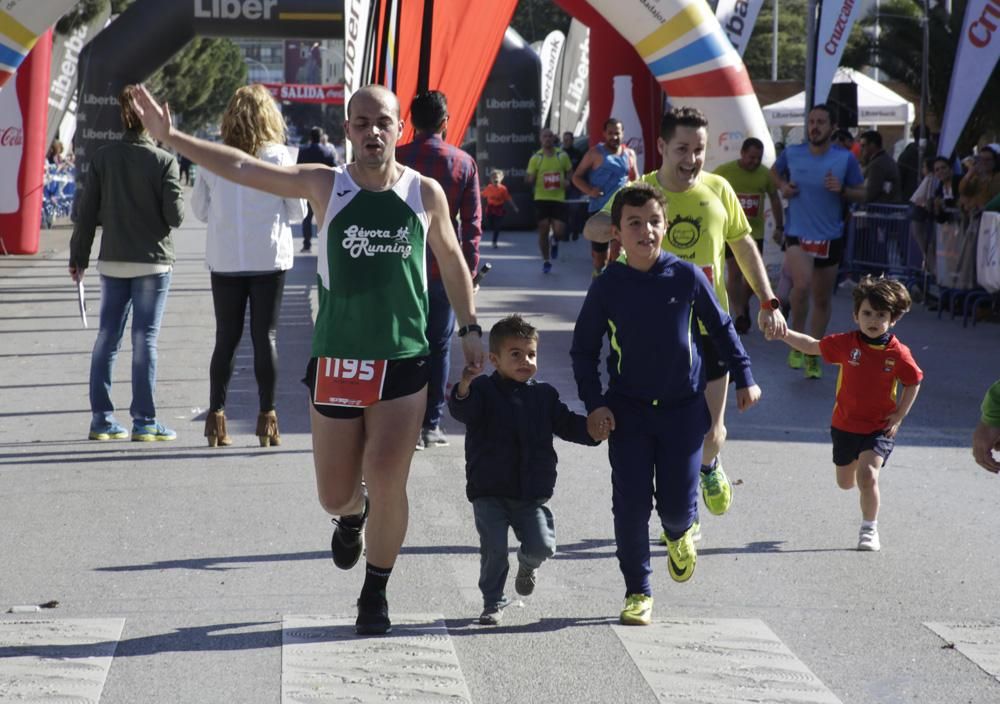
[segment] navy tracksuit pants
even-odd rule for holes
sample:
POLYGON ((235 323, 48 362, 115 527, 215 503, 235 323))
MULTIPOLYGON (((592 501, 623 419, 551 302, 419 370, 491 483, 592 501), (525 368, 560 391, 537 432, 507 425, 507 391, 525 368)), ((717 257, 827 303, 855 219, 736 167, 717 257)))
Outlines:
POLYGON ((609 458, 612 469, 612 505, 618 561, 626 586, 626 594, 652 594, 650 583, 651 573, 649 523, 654 497, 662 526, 671 540, 681 537, 697 517, 697 498, 704 437, 710 426, 711 418, 703 393, 682 400, 662 402, 656 405, 612 394, 608 394, 608 404, 615 417, 615 429, 609 440, 609 458))

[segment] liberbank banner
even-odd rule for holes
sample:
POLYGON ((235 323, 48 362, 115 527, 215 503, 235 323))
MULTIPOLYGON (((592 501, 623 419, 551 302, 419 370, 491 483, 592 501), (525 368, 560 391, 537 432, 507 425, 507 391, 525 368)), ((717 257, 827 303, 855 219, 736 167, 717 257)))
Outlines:
POLYGON ((737 52, 742 58, 746 49, 759 12, 764 0, 719 0, 716 10, 716 16, 723 30, 737 52))
POLYGON ((967 6, 943 119, 939 148, 939 155, 950 156, 972 111, 1000 58, 1000 0, 969 0, 967 6))

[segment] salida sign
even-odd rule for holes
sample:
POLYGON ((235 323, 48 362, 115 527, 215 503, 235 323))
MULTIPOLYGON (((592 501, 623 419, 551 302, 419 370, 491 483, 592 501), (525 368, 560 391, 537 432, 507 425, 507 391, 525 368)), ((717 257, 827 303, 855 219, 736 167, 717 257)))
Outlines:
POLYGON ((265 83, 263 84, 276 99, 285 102, 291 102, 321 104, 331 104, 342 105, 344 101, 344 86, 340 84, 327 85, 305 84, 273 83, 265 83))

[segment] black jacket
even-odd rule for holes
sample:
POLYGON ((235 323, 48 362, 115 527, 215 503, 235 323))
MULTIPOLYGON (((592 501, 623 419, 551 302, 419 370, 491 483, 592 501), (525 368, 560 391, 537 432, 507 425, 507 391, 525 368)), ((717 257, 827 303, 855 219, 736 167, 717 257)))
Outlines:
POLYGON ((457 383, 453 388, 448 400, 450 412, 454 418, 467 426, 465 447, 466 459, 467 493, 469 500, 487 496, 520 499, 551 498, 556 480, 557 455, 553 447, 553 435, 574 443, 592 446, 598 445, 587 432, 585 417, 572 412, 559 398, 557 390, 549 384, 530 381, 522 383, 506 379, 495 373, 473 379, 467 398, 456 399, 457 383))

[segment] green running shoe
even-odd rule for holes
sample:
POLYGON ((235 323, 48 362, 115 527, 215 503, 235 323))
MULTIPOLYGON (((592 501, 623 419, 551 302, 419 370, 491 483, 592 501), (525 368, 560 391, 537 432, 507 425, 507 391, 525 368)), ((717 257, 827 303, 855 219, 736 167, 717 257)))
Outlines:
POLYGON ((800 351, 796 349, 792 349, 789 353, 787 361, 789 367, 793 369, 802 369, 805 355, 800 351))
POLYGON ((700 473, 700 478, 703 500, 710 513, 717 515, 724 515, 729 509, 732 502, 732 489, 731 484, 718 458, 715 467, 710 473, 700 473))
POLYGON ((668 570, 672 579, 678 582, 686 582, 692 577, 696 566, 697 552, 692 536, 693 526, 677 540, 668 540, 667 546, 668 552, 668 570))
MULTIPOLYGON (((702 535, 699 521, 695 521, 692 525, 691 529, 692 535, 692 540, 697 543, 701 541, 702 535)), ((668 543, 668 538, 665 531, 661 531, 659 541, 660 539, 660 544, 666 546, 668 543)))
POLYGON ((805 355, 805 378, 819 379, 823 376, 822 364, 819 356, 811 355, 805 355))
POLYGON ((643 594, 631 594, 626 597, 625 606, 620 615, 620 623, 623 625, 650 625, 652 615, 653 597, 643 594))
POLYGON ((131 434, 131 441, 144 442, 169 441, 176 440, 177 436, 175 431, 165 427, 161 423, 154 422, 153 424, 143 425, 133 423, 131 434))
POLYGON ((129 431, 122 426, 115 422, 110 422, 99 426, 92 425, 88 436, 89 440, 104 441, 120 439, 124 439, 129 437, 129 431))

